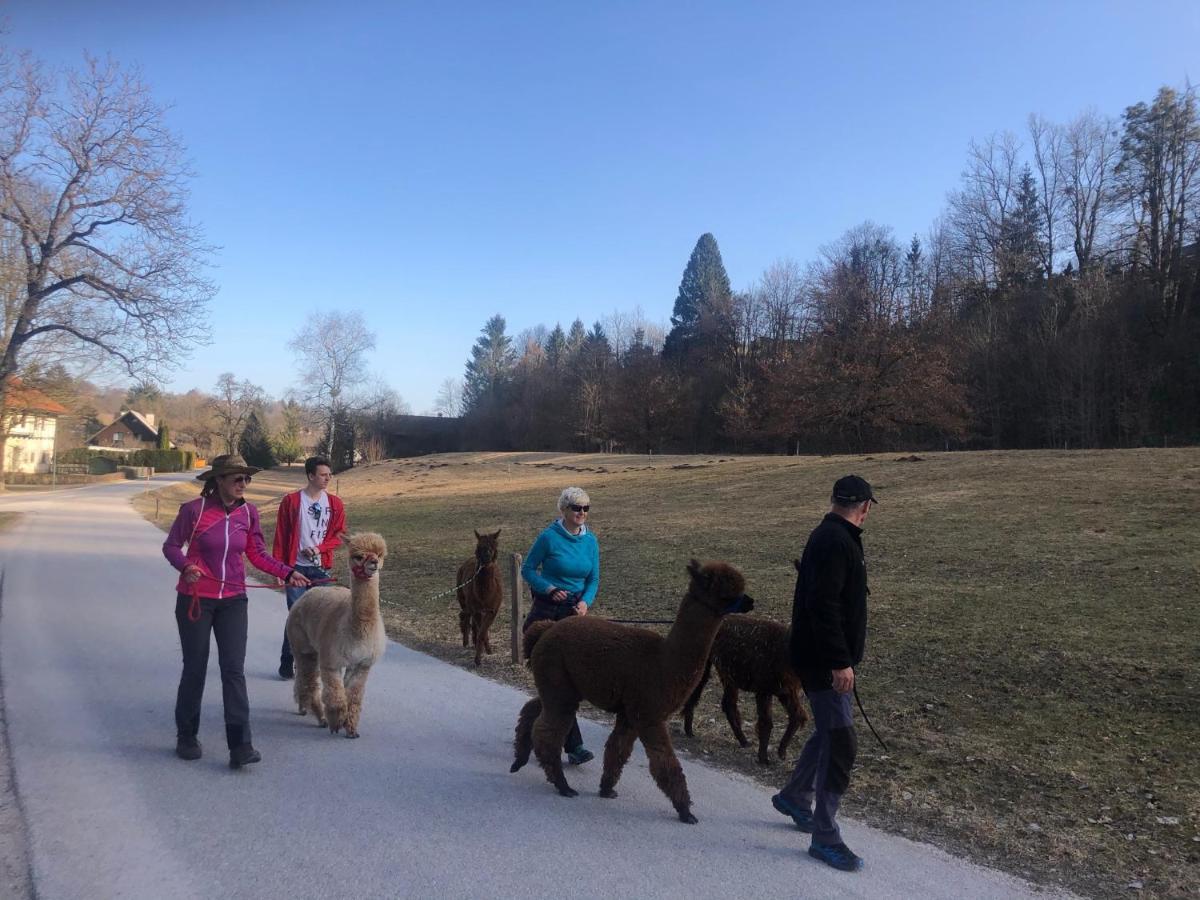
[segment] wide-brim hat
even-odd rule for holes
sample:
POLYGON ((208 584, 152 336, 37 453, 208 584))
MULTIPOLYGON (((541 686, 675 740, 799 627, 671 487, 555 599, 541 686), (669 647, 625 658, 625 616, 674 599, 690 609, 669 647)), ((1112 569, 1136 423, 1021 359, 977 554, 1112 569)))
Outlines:
POLYGON ((254 475, 262 470, 257 467, 249 466, 241 456, 236 454, 224 454, 216 457, 212 460, 210 468, 196 476, 197 480, 204 481, 210 478, 236 474, 254 475))

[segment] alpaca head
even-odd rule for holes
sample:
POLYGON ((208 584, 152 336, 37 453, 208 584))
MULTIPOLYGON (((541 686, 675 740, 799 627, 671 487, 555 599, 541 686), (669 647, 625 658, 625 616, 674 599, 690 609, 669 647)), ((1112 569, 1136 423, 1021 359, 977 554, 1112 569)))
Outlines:
POLYGON ((702 603, 717 615, 739 612, 748 612, 753 609, 754 601, 749 595, 745 594, 745 580, 741 573, 731 565, 720 562, 711 562, 703 564, 692 558, 687 568, 690 578, 689 595, 702 603))
POLYGON ((350 536, 348 540, 349 559, 351 572, 355 580, 362 581, 370 580, 380 569, 387 554, 387 545, 382 536, 376 533, 365 532, 350 536))
POLYGON ((494 534, 480 534, 477 530, 473 532, 477 540, 475 555, 478 566, 482 568, 495 562, 498 554, 498 540, 501 530, 498 529, 494 534))

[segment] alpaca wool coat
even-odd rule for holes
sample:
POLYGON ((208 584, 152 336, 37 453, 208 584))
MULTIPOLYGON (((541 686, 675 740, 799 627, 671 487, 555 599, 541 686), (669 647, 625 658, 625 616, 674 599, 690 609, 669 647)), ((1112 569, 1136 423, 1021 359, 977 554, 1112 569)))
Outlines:
MULTIPOLYGON (((198 583, 198 596, 206 598, 226 598, 244 595, 246 578, 243 560, 243 553, 257 569, 278 578, 287 579, 293 569, 267 554, 257 508, 244 500, 227 512, 219 499, 201 497, 182 505, 162 547, 164 556, 181 574, 188 565, 197 565, 204 573, 198 583)), ((191 595, 193 587, 181 577, 176 587, 178 594, 191 595)))

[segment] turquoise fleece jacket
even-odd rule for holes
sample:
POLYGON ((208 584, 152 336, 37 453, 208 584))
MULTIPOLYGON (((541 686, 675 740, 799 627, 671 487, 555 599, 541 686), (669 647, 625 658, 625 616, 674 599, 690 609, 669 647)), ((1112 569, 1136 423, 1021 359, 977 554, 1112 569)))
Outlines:
POLYGON ((535 541, 522 566, 521 575, 536 593, 546 594, 560 588, 572 594, 580 594, 580 598, 590 607, 597 594, 599 582, 599 552, 597 538, 586 528, 578 535, 571 535, 559 520, 546 527, 535 541))

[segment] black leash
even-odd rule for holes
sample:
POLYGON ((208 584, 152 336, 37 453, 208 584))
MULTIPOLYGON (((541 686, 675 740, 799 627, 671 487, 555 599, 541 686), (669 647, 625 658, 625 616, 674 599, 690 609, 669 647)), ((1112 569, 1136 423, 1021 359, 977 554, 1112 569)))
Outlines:
POLYGON ((871 723, 866 713, 858 693, 857 684, 855 684, 853 691, 859 710, 872 733, 885 752, 890 753, 889 749, 871 723))

